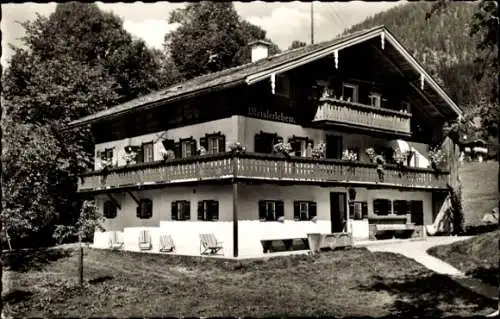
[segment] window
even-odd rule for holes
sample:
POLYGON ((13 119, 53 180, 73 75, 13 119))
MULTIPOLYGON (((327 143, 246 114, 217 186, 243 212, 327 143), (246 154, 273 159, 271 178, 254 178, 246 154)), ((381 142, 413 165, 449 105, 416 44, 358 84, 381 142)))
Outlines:
POLYGON ((146 143, 142 144, 142 148, 143 162, 151 162, 154 160, 153 149, 153 142, 148 142, 150 143, 146 143))
POLYGON ((117 207, 115 203, 113 201, 109 200, 104 203, 103 212, 104 217, 108 219, 112 219, 116 217, 117 215, 117 207))
POLYGON ((345 83, 343 85, 342 91, 342 95, 344 99, 345 100, 353 102, 357 102, 358 100, 358 86, 356 85, 345 83))
POLYGON ((277 133, 272 134, 270 133, 266 133, 261 131, 260 133, 255 135, 254 145, 256 154, 257 153, 268 153, 268 154, 273 152, 274 146, 276 144, 283 141, 283 138, 277 135, 277 133))
POLYGON ((152 217, 152 201, 149 199, 140 199, 138 207, 137 206, 136 216, 141 219, 148 219, 152 217))
POLYGON ((225 152, 226 150, 225 140, 225 136, 223 135, 219 132, 219 133, 210 134, 206 134, 205 137, 200 138, 200 146, 203 146, 206 150, 208 154, 215 154, 221 152, 225 152))
POLYGON ((363 219, 368 218, 368 207, 367 202, 359 201, 350 201, 349 204, 349 215, 350 219, 358 220, 362 220, 363 219))
POLYGON ((393 204, 393 208, 394 214, 399 215, 403 215, 410 214, 411 212, 410 207, 411 209, 410 204, 408 201, 404 200, 394 200, 393 204))
POLYGON ((381 95, 377 93, 371 93, 369 96, 370 105, 376 107, 381 107, 381 95))
POLYGON ((374 199, 373 202, 373 210, 375 215, 379 215, 384 216, 391 214, 391 201, 387 199, 374 199))
POLYGON ((265 200, 260 200, 259 203, 259 219, 262 221, 277 221, 280 217, 284 217, 284 205, 283 201, 265 200))
POLYGON ((179 142, 174 143, 174 148, 175 158, 187 158, 196 155, 196 139, 195 141, 192 137, 190 138, 184 139, 180 139, 179 142))
POLYGON ((188 201, 173 201, 171 205, 171 219, 174 220, 190 220, 190 202, 188 201))
POLYGON ((310 201, 294 201, 294 220, 299 221, 307 221, 317 216, 317 206, 316 202, 310 201))
POLYGON ((198 220, 209 221, 217 221, 219 218, 219 202, 214 200, 204 200, 198 202, 198 220))
POLYGON ((411 218, 411 222, 418 226, 422 226, 423 224, 423 201, 419 200, 412 200, 410 202, 411 218))
POLYGON ((288 97, 290 96, 290 81, 288 76, 281 74, 277 74, 276 77, 275 86, 275 90, 276 94, 281 96, 288 97))
POLYGON ((103 152, 104 159, 111 160, 113 159, 113 148, 109 148, 105 149, 104 154, 103 152))
POLYGON ((314 145, 313 141, 308 138, 302 137, 292 136, 292 137, 287 140, 290 144, 293 150, 294 154, 294 156, 306 156, 307 154, 307 146, 310 142, 312 148, 314 145))

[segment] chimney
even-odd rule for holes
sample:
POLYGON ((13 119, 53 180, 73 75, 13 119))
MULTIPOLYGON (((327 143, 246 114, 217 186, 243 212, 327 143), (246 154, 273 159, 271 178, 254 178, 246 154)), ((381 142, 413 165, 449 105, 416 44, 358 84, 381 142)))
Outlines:
POLYGON ((252 63, 262 59, 268 58, 269 48, 272 44, 268 42, 263 40, 258 40, 252 42, 248 44, 250 46, 251 52, 251 61, 252 63))

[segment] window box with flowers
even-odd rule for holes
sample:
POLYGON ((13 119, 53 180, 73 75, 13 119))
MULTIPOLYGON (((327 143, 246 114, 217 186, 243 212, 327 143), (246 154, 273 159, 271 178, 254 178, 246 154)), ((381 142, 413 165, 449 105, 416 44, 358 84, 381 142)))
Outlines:
POLYGON ((384 182, 384 174, 385 176, 384 166, 386 162, 383 156, 379 154, 377 154, 373 148, 369 148, 365 150, 365 151, 372 162, 376 164, 377 166, 376 168, 379 179, 380 182, 384 182))
POLYGON ((123 156, 124 162, 125 160, 126 165, 129 165, 137 163, 137 160, 139 152, 140 147, 136 146, 129 146, 131 145, 124 147, 125 153, 123 156))
POLYGON ((228 147, 229 151, 234 154, 246 153, 246 148, 239 142, 232 142, 228 147))
POLYGON ((408 164, 408 157, 411 156, 409 151, 404 151, 406 152, 401 151, 399 148, 395 148, 393 154, 393 159, 394 163, 398 166, 399 170, 398 174, 400 178, 405 172, 406 174, 406 168, 408 164))
POLYGON ((280 143, 275 144, 273 148, 274 153, 277 154, 281 154, 285 156, 285 157, 289 159, 293 150, 290 143, 278 142, 280 143))

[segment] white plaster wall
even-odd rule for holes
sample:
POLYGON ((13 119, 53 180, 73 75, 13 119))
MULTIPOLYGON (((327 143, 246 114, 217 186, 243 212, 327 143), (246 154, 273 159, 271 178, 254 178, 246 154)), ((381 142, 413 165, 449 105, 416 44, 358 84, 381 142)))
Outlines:
MULTIPOLYGON (((125 153, 124 146, 135 145, 140 145, 143 143, 154 142, 153 160, 160 160, 163 147, 161 141, 164 139, 172 139, 176 141, 182 138, 186 138, 193 137, 197 142, 199 147, 199 139, 207 134, 221 131, 225 136, 226 142, 230 142, 238 140, 238 116, 231 117, 182 127, 129 138, 101 143, 95 145, 95 153, 97 156, 97 151, 103 151, 107 148, 114 148, 113 153, 113 163, 117 163, 119 166, 126 165, 123 156, 125 153)), ((98 161, 96 160, 95 169, 98 169, 98 161)))

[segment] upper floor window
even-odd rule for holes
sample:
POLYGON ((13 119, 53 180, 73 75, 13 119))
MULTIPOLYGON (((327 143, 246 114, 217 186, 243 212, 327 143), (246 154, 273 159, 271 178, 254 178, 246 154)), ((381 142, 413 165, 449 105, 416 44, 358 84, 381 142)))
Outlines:
POLYGON ((103 214, 105 218, 110 219, 115 218, 117 215, 117 207, 115 203, 113 201, 109 200, 105 202, 103 208, 103 214))
POLYGON ((307 221, 317 216, 317 206, 316 202, 312 201, 294 201, 294 220, 299 221, 307 221))
POLYGON ((289 77, 283 74, 277 74, 276 77, 275 86, 275 90, 276 94, 281 96, 288 97, 290 96, 290 81, 289 77))
POLYGON ((342 95, 344 99, 345 100, 353 102, 357 102, 358 100, 358 86, 353 84, 345 83, 343 83, 342 91, 342 95))
POLYGON ((219 132, 219 133, 210 134, 206 134, 205 137, 200 138, 200 146, 203 146, 206 150, 208 154, 215 154, 220 152, 224 152, 226 151, 225 146, 225 136, 219 132))
POLYGON ((190 202, 188 201, 173 201, 171 204, 171 219, 174 220, 190 220, 190 202))
POLYGON ((187 158, 196 155, 196 139, 195 141, 192 137, 190 138, 184 139, 180 139, 179 142, 174 143, 174 149, 175 157, 178 158, 187 158))
POLYGON ((374 199, 373 202, 373 210, 375 215, 383 215, 383 216, 391 214, 392 207, 391 202, 390 200, 386 199, 374 199))
POLYGON ((270 133, 266 133, 261 131, 260 133, 255 135, 255 143, 254 148, 255 146, 255 152, 260 153, 272 153, 273 151, 274 145, 280 142, 283 142, 283 138, 277 135, 277 133, 272 134, 270 133))
POLYGON ((154 160, 153 149, 153 142, 148 142, 150 143, 146 143, 142 144, 141 150, 142 156, 142 161, 145 162, 151 162, 154 160))
POLYGON ((149 199, 140 199, 138 207, 137 206, 136 216, 141 219, 148 219, 152 217, 153 209, 152 205, 152 201, 149 199))
POLYGON ((209 221, 217 221, 219 218, 219 202, 214 200, 204 200, 198 202, 198 220, 209 221))
POLYGON ((97 151, 96 154, 97 159, 101 160, 105 160, 110 161, 113 159, 113 148, 107 148, 103 151, 97 151))
POLYGON ((259 219, 262 221, 278 221, 279 217, 284 217, 284 202, 280 200, 259 200, 259 219))
POLYGON ((381 107, 381 95, 378 93, 371 93, 369 96, 370 105, 376 107, 381 107))

